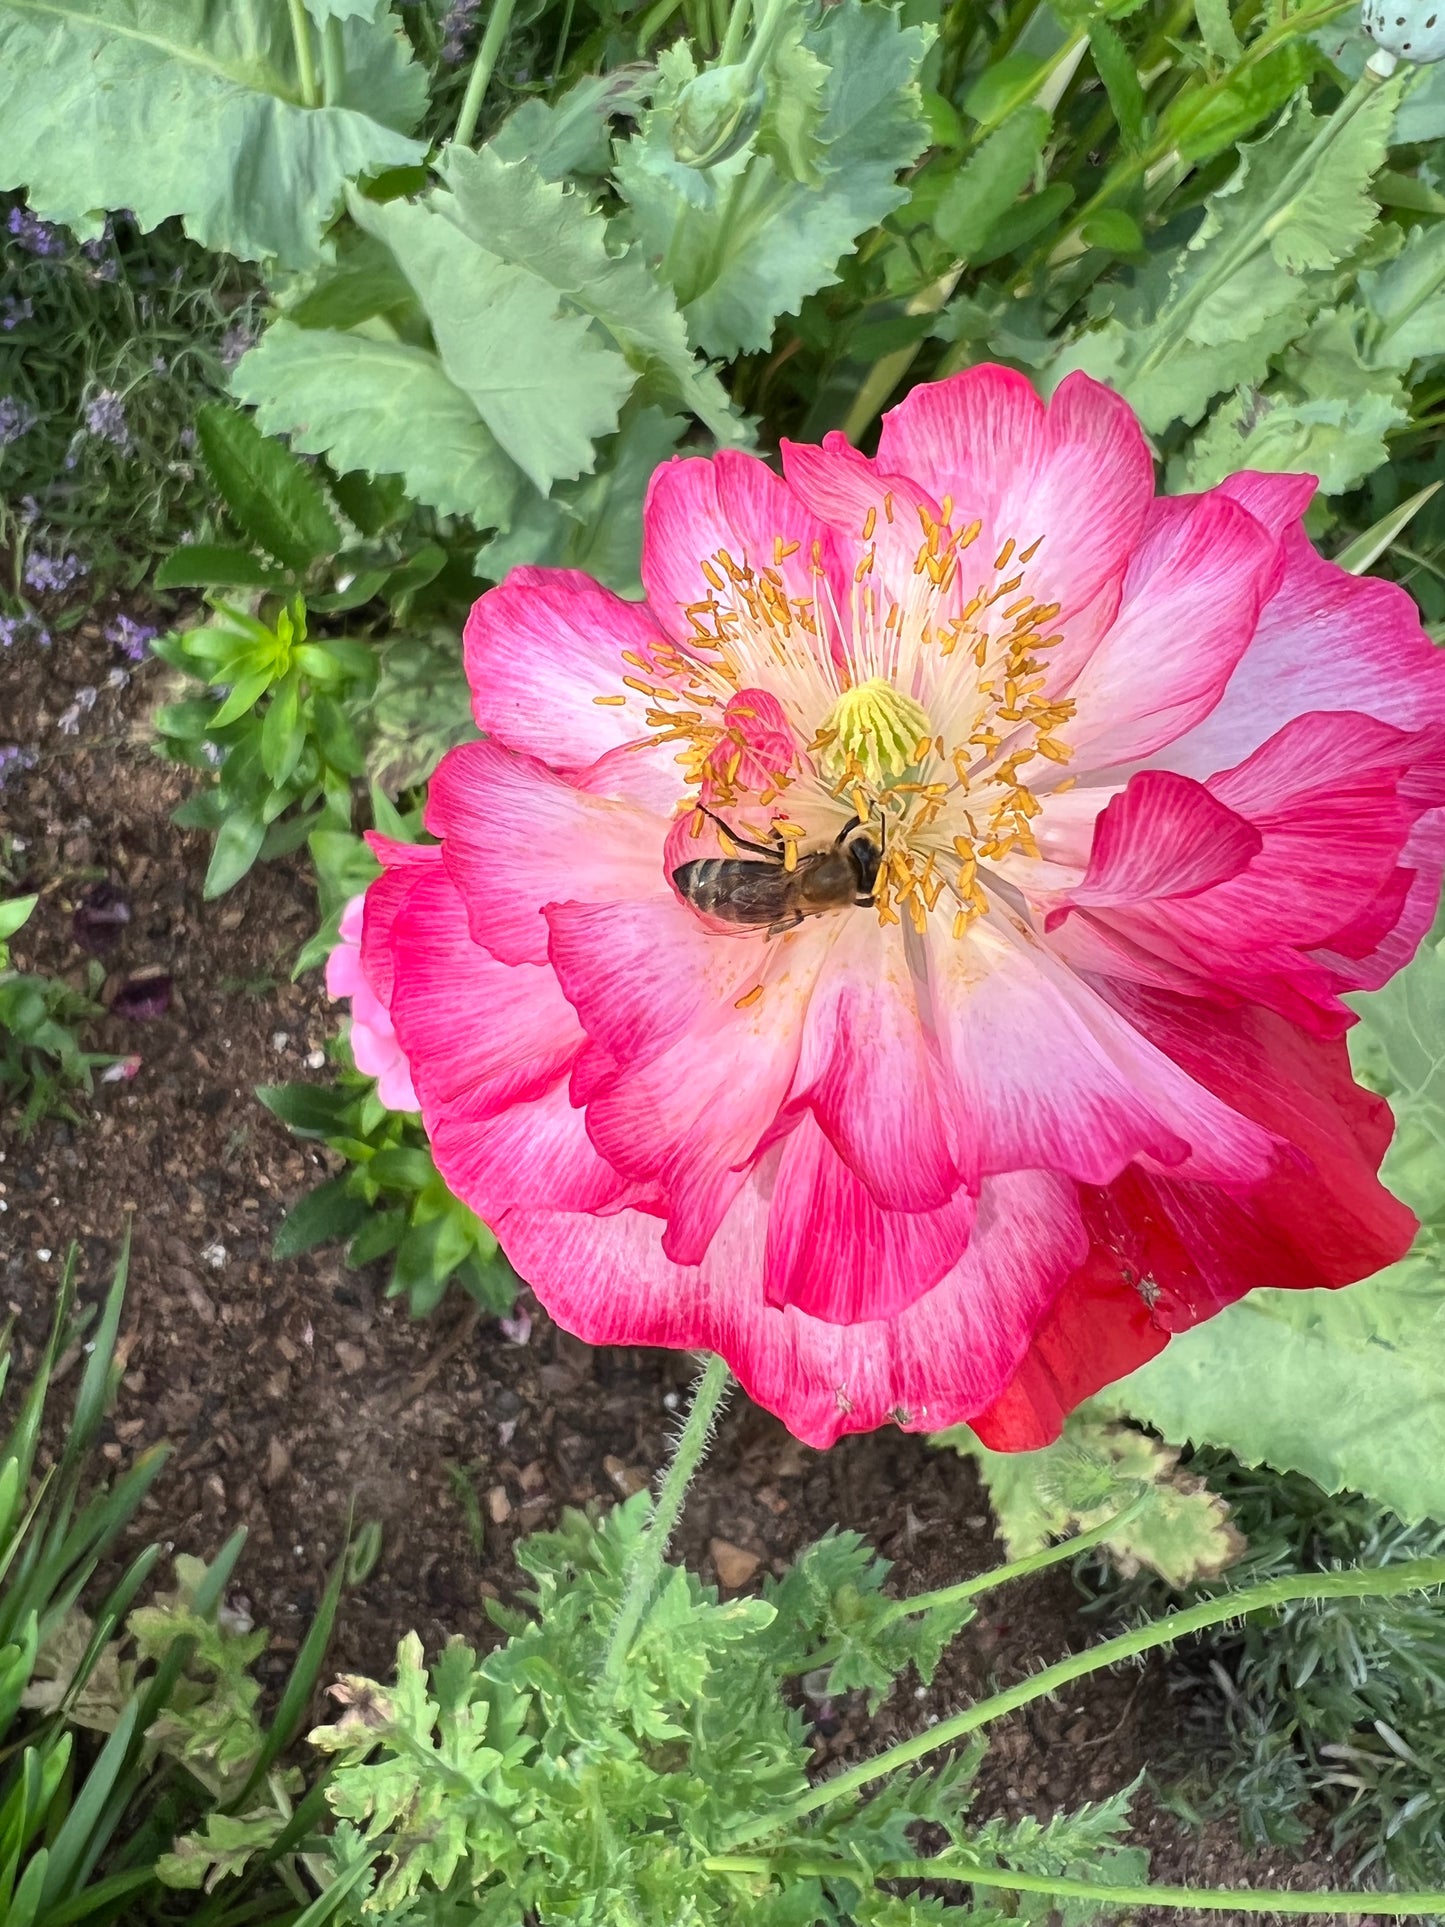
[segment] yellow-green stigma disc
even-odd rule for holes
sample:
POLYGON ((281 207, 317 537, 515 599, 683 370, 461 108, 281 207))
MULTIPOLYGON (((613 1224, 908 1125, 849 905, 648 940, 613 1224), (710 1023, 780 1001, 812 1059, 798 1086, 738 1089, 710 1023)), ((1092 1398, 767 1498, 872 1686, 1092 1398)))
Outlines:
POLYGON ((834 733, 821 758, 826 773, 835 780, 860 772, 873 788, 882 788, 904 776, 904 772, 919 761, 934 733, 923 706, 882 678, 874 678, 842 693, 823 725, 824 733, 834 733))

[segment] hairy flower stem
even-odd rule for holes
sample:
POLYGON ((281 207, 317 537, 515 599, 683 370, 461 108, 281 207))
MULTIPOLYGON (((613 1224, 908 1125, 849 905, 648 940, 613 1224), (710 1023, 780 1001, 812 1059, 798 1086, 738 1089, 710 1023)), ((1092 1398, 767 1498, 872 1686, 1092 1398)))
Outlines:
POLYGON ((957 1584, 897 1600, 881 1615, 880 1623, 885 1624, 916 1614, 950 1606, 1078 1555, 1108 1540, 1130 1523, 1144 1509, 1150 1495, 1144 1492, 1128 1506, 1099 1525, 1024 1558, 990 1570, 957 1584))
POLYGON ((713 1355, 698 1381, 692 1402, 658 1492, 649 1523, 634 1551, 622 1604, 613 1631, 603 1674, 604 1689, 616 1692, 629 1653, 655 1590, 664 1557, 687 1491, 705 1453, 713 1427, 731 1378, 726 1361, 713 1355))
MULTIPOLYGON (((1211 1889, 1155 1885, 1120 1886, 972 1865, 966 1851, 946 1852, 934 1858, 887 1863, 874 1871, 874 1881, 942 1879, 1012 1892, 1026 1892, 1120 1906, 1151 1905, 1244 1914, 1319 1915, 1360 1907, 1373 1917, 1445 1915, 1445 1893, 1377 1893, 1373 1891, 1297 1892, 1250 1889, 1211 1889)), ((823 1878, 858 1879, 855 1862, 796 1859, 772 1861, 760 1856, 718 1855, 703 1863, 708 1872, 823 1878)))
POLYGON ((303 0, 288 0, 288 12, 297 65, 298 84, 303 105, 314 108, 320 104, 311 39, 310 23, 303 0))
POLYGON ((473 63, 454 133, 455 143, 469 147, 475 133, 485 93, 510 28, 515 0, 494 0, 485 31, 473 63))
POLYGON ((1414 1590, 1445 1585, 1445 1558, 1433 1558, 1382 1568, 1281 1578, 1206 1601, 1084 1650, 845 1771, 764 1819, 752 1821, 726 1844, 730 1847, 745 1844, 762 1834, 782 1829, 1000 1718, 1079 1679, 1217 1624, 1297 1600, 1387 1597, 1414 1590))

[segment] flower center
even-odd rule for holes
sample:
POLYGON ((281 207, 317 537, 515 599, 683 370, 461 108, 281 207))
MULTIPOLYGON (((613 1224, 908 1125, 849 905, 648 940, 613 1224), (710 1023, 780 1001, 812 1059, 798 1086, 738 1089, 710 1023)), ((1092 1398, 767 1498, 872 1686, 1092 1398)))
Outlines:
POLYGON ((844 691, 819 729, 821 769, 834 780, 853 776, 855 769, 875 790, 903 777, 909 768, 922 762, 934 749, 934 734, 924 707, 879 676, 844 691))

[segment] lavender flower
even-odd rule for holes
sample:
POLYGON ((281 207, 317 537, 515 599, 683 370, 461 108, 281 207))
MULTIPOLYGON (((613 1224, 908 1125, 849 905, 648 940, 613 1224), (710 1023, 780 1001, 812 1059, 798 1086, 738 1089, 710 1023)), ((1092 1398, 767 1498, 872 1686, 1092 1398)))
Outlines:
POLYGON ((440 57, 448 65, 458 65, 466 55, 469 43, 474 33, 481 0, 452 0, 452 4, 443 18, 441 24, 443 38, 440 57))
POLYGON ((38 418, 35 411, 25 402, 14 397, 2 397, 0 401, 0 449, 17 441, 32 428, 38 418))
POLYGON ((61 229, 40 219, 27 208, 18 206, 11 209, 7 223, 8 230, 22 248, 38 256, 44 257, 62 254, 65 250, 65 239, 61 229))
POLYGON ((0 648, 9 648, 19 641, 31 636, 41 647, 49 646, 51 639, 50 634, 31 613, 22 613, 15 616, 0 616, 0 648))
POLYGON ((84 413, 87 432, 92 436, 110 443, 122 452, 128 452, 133 444, 122 397, 117 391, 102 389, 85 404, 84 413))
POLYGON ((105 638, 119 648, 131 662, 143 661, 148 652, 148 645, 158 632, 154 626, 139 623, 129 616, 123 613, 116 616, 104 629, 105 638))
POLYGON ((33 318, 34 308, 32 299, 6 295, 0 303, 0 327, 10 333, 23 322, 33 318))
POLYGON ((16 770, 28 770, 34 768, 38 761, 38 754, 33 750, 27 749, 17 744, 0 744, 0 789, 4 788, 8 776, 16 770))
POLYGON ((73 552, 57 558, 37 552, 27 558, 23 578, 26 586, 37 593, 62 593, 89 572, 87 566, 73 552))

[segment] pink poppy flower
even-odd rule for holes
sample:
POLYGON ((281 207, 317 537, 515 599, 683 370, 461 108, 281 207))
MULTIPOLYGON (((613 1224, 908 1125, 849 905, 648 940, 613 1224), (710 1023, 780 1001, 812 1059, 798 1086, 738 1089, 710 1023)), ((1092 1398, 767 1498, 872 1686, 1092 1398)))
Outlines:
POLYGON ((362 963, 363 894, 350 900, 340 922, 340 940, 327 959, 325 977, 327 992, 334 999, 351 999, 351 1051, 358 1070, 376 1079, 381 1102, 391 1111, 410 1112, 420 1109, 407 1062, 396 1036, 388 1010, 369 985, 362 963))
POLYGON ((1155 499, 1150 451, 1127 404, 1087 378, 1069 377, 1046 408, 1019 374, 984 366, 914 392, 886 418, 874 460, 843 442, 783 447, 784 478, 741 453, 673 461, 655 474, 645 509, 644 603, 624 602, 575 571, 520 568, 476 604, 465 637, 475 716, 489 740, 452 751, 431 783, 428 847, 376 845, 387 868, 366 899, 365 968, 410 1064, 438 1165, 561 1324, 584 1339, 719 1351, 751 1394, 814 1445, 888 1420, 925 1430, 968 1419, 995 1448, 1043 1444, 1074 1404, 1254 1286, 1342 1286, 1398 1258, 1416 1227, 1375 1176, 1392 1127, 1388 1107, 1351 1083, 1342 993, 1380 985, 1412 954, 1438 901, 1445 838, 1445 670, 1402 591, 1322 562, 1301 531, 1311 478, 1251 473, 1198 496, 1155 499))

